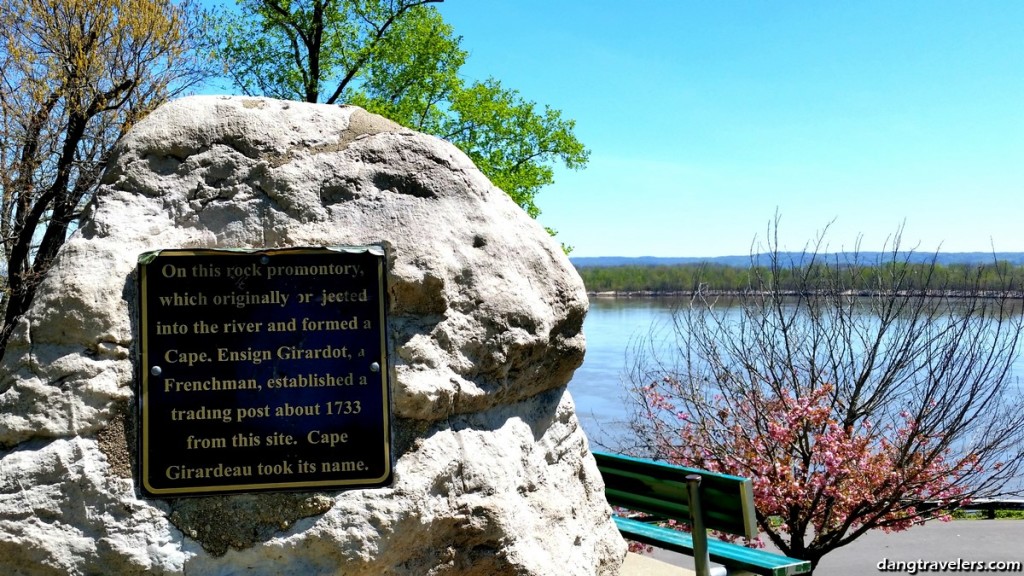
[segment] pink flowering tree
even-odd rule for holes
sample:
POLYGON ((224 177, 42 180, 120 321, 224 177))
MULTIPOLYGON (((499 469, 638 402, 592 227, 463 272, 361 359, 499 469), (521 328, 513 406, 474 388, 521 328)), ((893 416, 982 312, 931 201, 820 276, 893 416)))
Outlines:
POLYGON ((746 293, 714 296, 703 286, 688 305, 677 308, 667 333, 655 333, 634 349, 631 376, 636 404, 632 426, 637 444, 629 451, 681 464, 750 477, 753 481, 758 522, 764 536, 787 555, 817 563, 830 551, 850 543, 869 530, 901 531, 930 518, 948 519, 948 511, 973 498, 1019 492, 1021 464, 1024 459, 1024 400, 1010 367, 1019 353, 1022 320, 1020 296, 1007 279, 1006 290, 995 293, 951 292, 915 277, 919 289, 906 289, 909 256, 894 249, 868 273, 848 262, 830 262, 816 251, 805 252, 791 262, 779 251, 768 252, 766 266, 751 268, 751 288, 746 293))

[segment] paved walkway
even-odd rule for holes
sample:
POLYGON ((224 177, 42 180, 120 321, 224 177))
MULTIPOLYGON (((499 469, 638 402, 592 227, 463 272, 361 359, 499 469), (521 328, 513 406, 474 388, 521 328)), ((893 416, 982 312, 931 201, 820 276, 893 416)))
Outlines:
POLYGON ((695 573, 691 570, 679 567, 679 565, 660 560, 650 556, 629 553, 622 568, 621 573, 622 576, 695 576, 695 573))
MULTIPOLYGON (((847 546, 833 551, 822 560, 814 573, 829 576, 862 576, 876 574, 949 574, 953 575, 980 574, 1024 574, 1024 568, 1015 571, 979 570, 964 571, 913 569, 879 571, 879 563, 887 561, 912 562, 955 562, 959 559, 965 562, 1016 562, 1024 565, 1024 520, 960 520, 946 523, 933 522, 902 532, 889 534, 879 531, 870 531, 847 546)), ((622 576, 693 576, 693 562, 691 557, 655 549, 651 558, 643 557, 637 563, 628 557, 622 571, 622 576), (655 559, 660 563, 649 564, 641 561, 655 559)))
POLYGON ((644 556, 630 552, 626 557, 626 562, 623 566, 622 576, 694 576, 693 571, 684 568, 680 568, 678 564, 672 564, 658 560, 652 557, 644 556))

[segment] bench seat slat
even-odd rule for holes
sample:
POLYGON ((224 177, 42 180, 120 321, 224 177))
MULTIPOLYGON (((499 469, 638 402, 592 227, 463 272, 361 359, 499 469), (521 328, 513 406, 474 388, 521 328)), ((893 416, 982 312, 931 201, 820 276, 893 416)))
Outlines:
POLYGON ((605 483, 610 504, 657 515, 680 519, 689 518, 689 501, 686 485, 686 476, 693 473, 701 476, 701 499, 704 504, 704 521, 708 529, 754 538, 757 532, 751 481, 746 478, 615 454, 593 452, 594 456, 605 483))
MULTIPOLYGON (((810 566, 808 562, 714 539, 708 539, 708 552, 711 560, 732 567, 767 576, 792 576, 810 573, 810 566)), ((621 533, 627 538, 693 556, 693 543, 691 534, 623 517, 613 516, 613 520, 621 533)))

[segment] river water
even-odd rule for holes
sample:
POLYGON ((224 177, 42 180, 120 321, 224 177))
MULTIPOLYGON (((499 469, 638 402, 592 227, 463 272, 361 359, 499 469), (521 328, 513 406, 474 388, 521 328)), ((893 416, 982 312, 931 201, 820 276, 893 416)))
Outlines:
POLYGON ((673 300, 654 298, 611 298, 591 297, 590 309, 584 323, 587 346, 584 362, 577 370, 569 385, 569 389, 576 403, 578 417, 592 444, 610 449, 618 449, 620 439, 628 435, 629 399, 628 390, 629 350, 653 330, 657 332, 670 325, 673 300))
MULTIPOLYGON (((569 389, 575 401, 580 421, 594 448, 613 450, 621 448, 622 439, 629 437, 628 419, 632 400, 629 396, 629 384, 630 352, 640 339, 650 339, 667 347, 671 342, 671 325, 674 300, 657 298, 609 298, 591 296, 590 309, 584 323, 584 331, 587 341, 587 349, 584 361, 569 384, 569 389)), ((1014 365, 1014 375, 1019 379, 1024 376, 1024 356, 1019 356, 1014 365)))

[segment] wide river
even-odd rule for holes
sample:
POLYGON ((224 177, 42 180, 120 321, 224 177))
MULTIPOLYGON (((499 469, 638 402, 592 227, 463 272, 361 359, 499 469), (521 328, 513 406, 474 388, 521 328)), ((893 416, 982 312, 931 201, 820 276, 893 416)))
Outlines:
MULTIPOLYGON (((671 312, 674 300, 654 298, 608 298, 591 296, 590 309, 584 323, 584 331, 587 341, 586 355, 582 366, 578 369, 569 385, 569 389, 576 403, 578 416, 594 448, 616 449, 619 445, 618 439, 629 436, 628 421, 632 399, 628 396, 629 385, 630 351, 639 339, 648 337, 652 330, 665 330, 665 338, 654 339, 663 343, 670 339, 671 312)), ((1018 379, 1024 376, 1024 356, 1019 356, 1014 365, 1014 374, 1018 379)))

